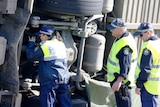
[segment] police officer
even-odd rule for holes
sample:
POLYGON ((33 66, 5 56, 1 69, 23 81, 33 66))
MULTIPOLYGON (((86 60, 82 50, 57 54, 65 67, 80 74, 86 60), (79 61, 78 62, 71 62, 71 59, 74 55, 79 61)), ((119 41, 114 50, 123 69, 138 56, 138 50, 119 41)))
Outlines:
POLYGON ((140 24, 137 30, 134 34, 134 36, 140 36, 141 38, 144 42, 142 46, 138 60, 138 64, 137 64, 135 76, 137 77, 136 81, 136 85, 137 87, 135 91, 139 96, 139 93, 141 97, 142 107, 158 107, 158 96, 160 93, 160 47, 159 49, 160 44, 160 40, 158 36, 156 35, 155 34, 152 25, 149 23, 145 22, 140 24))
POLYGON ((115 95, 117 107, 131 107, 131 92, 130 94, 131 88, 134 84, 134 72, 136 67, 137 51, 136 44, 134 39, 130 32, 127 31, 126 27, 126 23, 120 18, 115 18, 117 19, 113 20, 111 24, 107 26, 107 29, 111 31, 112 35, 112 36, 116 37, 115 41, 114 41, 108 57, 107 66, 107 79, 109 83, 110 81, 111 87, 115 95))
POLYGON ((69 78, 69 72, 67 68, 66 48, 65 47, 64 43, 55 38, 55 35, 53 35, 54 31, 55 30, 51 27, 49 26, 45 26, 41 28, 41 29, 38 33, 39 37, 40 35, 41 42, 39 47, 35 47, 35 42, 34 44, 35 38, 36 37, 31 37, 29 38, 29 42, 26 51, 26 53, 28 60, 33 61, 39 61, 39 72, 40 92, 40 103, 41 107, 55 107, 56 102, 58 102, 59 106, 60 107, 72 107, 72 105, 70 97, 67 92, 68 90, 68 85, 67 85, 69 78))

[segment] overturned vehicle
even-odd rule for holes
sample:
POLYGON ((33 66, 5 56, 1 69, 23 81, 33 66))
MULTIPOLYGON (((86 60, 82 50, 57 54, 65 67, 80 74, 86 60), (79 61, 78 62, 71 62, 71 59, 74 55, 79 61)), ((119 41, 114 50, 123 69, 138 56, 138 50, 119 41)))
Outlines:
MULTIPOLYGON (((29 62, 26 58, 25 49, 28 42, 28 37, 34 36, 37 31, 43 26, 53 26, 56 31, 58 31, 64 42, 67 49, 68 67, 70 72, 69 91, 73 103, 73 107, 96 107, 100 106, 111 107, 115 107, 115 103, 114 99, 113 94, 110 89, 108 84, 104 80, 104 76, 106 72, 103 65, 106 60, 105 48, 106 42, 106 32, 107 14, 112 11, 114 2, 113 0, 0 0, 0 49, 1 47, 0 56, 0 107, 39 107, 39 92, 38 71, 37 67, 39 62, 29 62)), ((38 43, 40 42, 38 36, 36 42, 38 43)), ((107 40, 112 42, 113 40, 107 40)))

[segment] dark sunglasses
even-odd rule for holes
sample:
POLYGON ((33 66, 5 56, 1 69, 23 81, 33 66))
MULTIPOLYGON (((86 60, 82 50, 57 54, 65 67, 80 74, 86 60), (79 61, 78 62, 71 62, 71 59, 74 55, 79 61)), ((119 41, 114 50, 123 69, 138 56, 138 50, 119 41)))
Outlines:
POLYGON ((144 34, 140 34, 140 37, 144 36, 142 35, 144 34))

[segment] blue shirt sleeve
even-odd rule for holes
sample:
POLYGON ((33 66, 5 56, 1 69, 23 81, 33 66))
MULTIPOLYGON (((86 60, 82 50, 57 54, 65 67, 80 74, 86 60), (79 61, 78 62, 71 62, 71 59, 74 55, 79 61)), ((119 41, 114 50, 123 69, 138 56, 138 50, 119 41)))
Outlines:
POLYGON ((36 47, 34 42, 33 41, 29 41, 29 42, 26 49, 26 55, 28 60, 31 61, 43 61, 44 59, 44 55, 42 49, 40 47, 36 47))
POLYGON ((119 76, 121 76, 125 78, 123 79, 127 78, 130 68, 131 62, 131 58, 132 52, 133 52, 129 46, 126 46, 122 48, 117 55, 117 57, 119 60, 120 68, 120 72, 119 76))
POLYGON ((138 78, 137 77, 137 81, 136 84, 138 88, 142 88, 144 83, 146 82, 149 77, 151 70, 153 58, 151 53, 152 52, 146 49, 144 49, 143 52, 141 59, 140 65, 140 69, 141 71, 138 78))

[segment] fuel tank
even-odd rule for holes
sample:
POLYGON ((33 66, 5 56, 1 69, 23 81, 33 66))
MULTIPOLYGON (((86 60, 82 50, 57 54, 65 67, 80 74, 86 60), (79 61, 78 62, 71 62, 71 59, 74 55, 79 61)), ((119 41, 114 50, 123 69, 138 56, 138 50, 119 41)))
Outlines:
POLYGON ((113 9, 114 4, 114 0, 103 0, 103 7, 102 12, 104 13, 108 13, 112 11, 113 9))
POLYGON ((90 72, 97 72, 101 70, 103 66, 103 60, 105 45, 106 40, 104 36, 99 34, 93 34, 93 35, 87 38, 86 41, 84 52, 83 66, 82 67, 85 71, 90 72))

